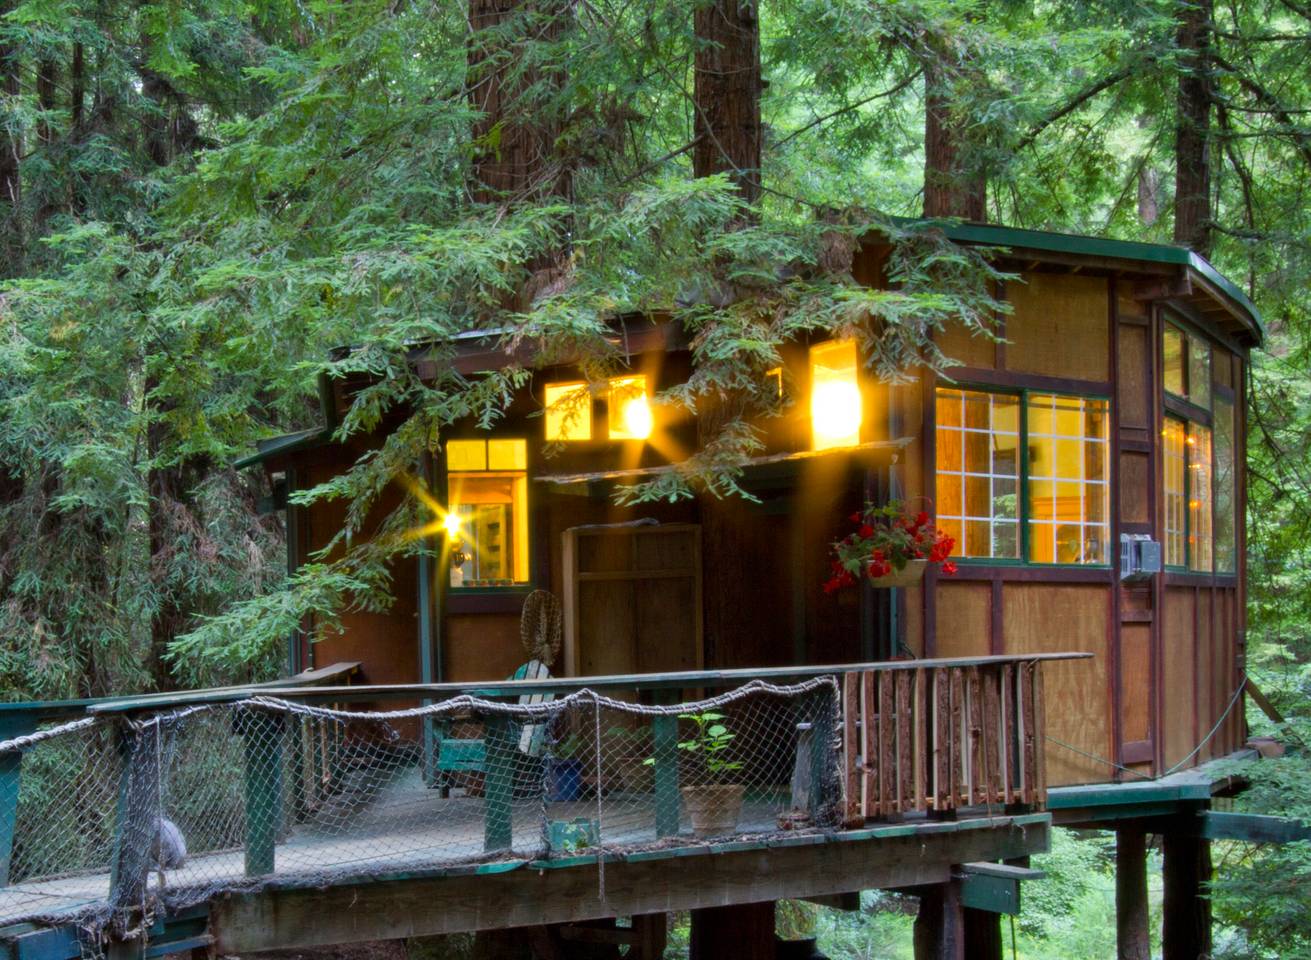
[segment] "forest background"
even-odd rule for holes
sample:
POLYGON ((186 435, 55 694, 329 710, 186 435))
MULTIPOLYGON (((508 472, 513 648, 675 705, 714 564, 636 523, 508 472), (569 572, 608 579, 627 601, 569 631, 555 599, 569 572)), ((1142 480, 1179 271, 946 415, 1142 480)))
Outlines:
MULTIPOLYGON (((343 437, 404 413, 386 448, 313 497, 347 498, 350 533, 383 485, 458 418, 491 420, 527 371, 512 363, 494 377, 417 382, 404 357, 420 341, 439 359, 461 332, 493 326, 540 358, 575 355, 598 380, 618 362, 604 335, 615 311, 670 307, 698 338, 697 375, 665 402, 729 407, 696 463, 640 497, 676 496, 697 486, 733 496, 736 467, 756 443, 745 421, 766 402, 753 392, 782 342, 818 329, 858 334, 881 374, 941 363, 930 334, 950 321, 988 331, 987 265, 899 217, 930 215, 1193 246, 1244 287, 1266 317, 1270 340, 1249 371, 1249 671, 1286 717, 1287 758, 1264 764, 1243 805, 1262 812, 1311 817, 1311 774, 1303 745, 1311 716, 1311 464, 1311 6, 1301 0, 965 0, 681 0, 355 0, 0 0, 0 689, 6 699, 88 696, 262 678, 277 672, 281 639, 304 614, 386 602, 386 555, 361 543, 287 577, 281 529, 258 511, 259 479, 230 467, 258 438, 315 425, 318 376, 366 373, 373 379, 339 429, 343 437), (877 226, 898 239, 898 295, 861 291, 847 275, 852 237, 877 226)), ((1215 891, 1221 956, 1311 957, 1311 848, 1222 847, 1223 881, 1215 891)), ((1110 956, 1109 846, 1095 838, 1060 841, 1020 920, 1018 949, 1026 956, 1110 956)), ((908 943, 908 921, 883 902, 860 914, 818 919, 834 956, 894 955, 908 943)))

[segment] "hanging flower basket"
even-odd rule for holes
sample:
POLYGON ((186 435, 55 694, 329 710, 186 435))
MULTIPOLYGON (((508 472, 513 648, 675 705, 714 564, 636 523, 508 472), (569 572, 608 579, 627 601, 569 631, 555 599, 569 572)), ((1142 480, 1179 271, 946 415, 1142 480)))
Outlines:
POLYGON ((921 581, 928 564, 928 559, 911 559, 900 571, 894 570, 881 576, 869 578, 870 585, 875 588, 903 588, 915 586, 921 581))
POLYGON ((901 502, 894 501, 880 508, 868 503, 865 508, 850 518, 856 528, 844 538, 832 544, 831 575, 824 585, 825 592, 830 593, 854 586, 863 578, 874 588, 909 587, 920 582, 929 564, 938 564, 943 573, 950 575, 956 571, 955 563, 948 559, 955 544, 955 540, 933 524, 927 512, 909 513, 901 502))

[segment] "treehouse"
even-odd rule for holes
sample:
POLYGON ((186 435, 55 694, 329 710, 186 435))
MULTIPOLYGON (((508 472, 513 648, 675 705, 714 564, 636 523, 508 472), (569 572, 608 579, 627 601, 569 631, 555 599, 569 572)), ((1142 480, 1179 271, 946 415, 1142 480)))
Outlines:
MULTIPOLYGON (((1181 249, 962 223, 944 228, 954 240, 986 247, 1012 280, 996 293, 1010 305, 995 338, 948 329, 938 345, 957 365, 895 385, 872 378, 853 341, 791 344, 768 381, 781 402, 740 482, 751 496, 617 504, 620 487, 660 479, 698 449, 698 421, 656 402, 691 373, 690 345, 676 325, 657 316, 613 321, 627 366, 599 385, 567 366, 537 370, 492 430, 460 424, 416 455, 412 476, 389 486, 358 536, 397 536, 382 520, 416 490, 423 514, 402 533, 423 545, 393 563, 389 608, 347 611, 336 624, 305 622, 287 639, 288 680, 270 685, 91 703, 0 705, 0 923, 0 941, 26 956, 67 960, 86 952, 90 930, 116 950, 245 952, 449 932, 503 930, 540 956, 662 956, 666 912, 692 910, 692 957, 788 955, 774 939, 774 901, 804 898, 850 908, 858 891, 880 887, 918 895, 917 958, 1001 957, 999 914, 1016 912, 1030 856, 1045 850, 1052 825, 1116 828, 1121 942, 1147 937, 1145 835, 1165 837, 1165 957, 1192 960, 1209 949, 1209 838, 1250 838, 1245 820, 1211 810, 1212 798, 1238 785, 1207 765, 1244 747, 1244 377, 1263 330, 1250 301, 1202 259, 1181 249), (901 501, 951 539, 951 559, 832 583, 831 546, 853 532, 853 513, 901 501), (52 782, 41 750, 64 757, 69 783, 52 782), (118 812, 91 823, 97 804, 118 812)), ((321 427, 265 442, 241 465, 262 467, 285 517, 291 567, 340 551, 345 507, 331 500, 300 507, 290 495, 337 477, 395 429, 339 442, 335 427, 366 380, 324 381, 321 427)), ((490 340, 466 338, 451 362, 471 379, 505 362, 490 340)), ((856 279, 883 287, 890 247, 874 236, 856 253, 856 279)), ((411 364, 420 378, 441 375, 430 353, 416 347, 411 364)))
MULTIPOLYGON (((1261 342, 1260 321, 1246 296, 1199 257, 1177 248, 967 224, 947 230, 955 240, 1005 248, 998 266, 1021 277, 998 292, 1011 306, 995 340, 953 328, 939 339, 942 352, 960 363, 946 375, 896 387, 873 380, 850 341, 793 346, 773 376, 787 412, 764 425, 768 449, 747 467, 743 484, 758 500, 702 498, 671 504, 614 505, 616 486, 657 477, 696 448, 696 424, 652 403, 657 391, 684 381, 690 370, 689 346, 671 324, 642 319, 620 325, 631 367, 597 392, 566 368, 540 371, 493 431, 456 430, 417 465, 435 494, 432 534, 441 561, 398 564, 391 611, 347 614, 341 630, 320 632, 310 623, 288 642, 292 671, 343 660, 360 661, 367 683, 503 680, 521 665, 520 614, 526 594, 542 587, 564 600, 565 651, 555 673, 573 676, 856 662, 906 657, 970 657, 1078 650, 1092 659, 1049 667, 1046 684, 1053 704, 1046 758, 1052 785, 1097 783, 1181 769, 1230 752, 1245 740, 1236 692, 1243 674, 1243 386, 1249 350, 1261 342), (928 511, 955 541, 953 576, 930 566, 921 583, 826 593, 829 543, 845 535, 863 502, 895 498, 928 511)), ((335 382, 325 391, 323 428, 265 443, 244 465, 263 464, 279 497, 325 482, 354 462, 366 445, 333 443, 331 433, 359 384, 335 382)), ((293 565, 320 551, 342 526, 340 507, 286 508, 293 565)), ((874 241, 856 257, 857 279, 879 287, 888 247, 874 241)), ((456 362, 470 376, 500 361, 472 339, 456 362)), ((419 356, 420 375, 436 372, 419 356)))

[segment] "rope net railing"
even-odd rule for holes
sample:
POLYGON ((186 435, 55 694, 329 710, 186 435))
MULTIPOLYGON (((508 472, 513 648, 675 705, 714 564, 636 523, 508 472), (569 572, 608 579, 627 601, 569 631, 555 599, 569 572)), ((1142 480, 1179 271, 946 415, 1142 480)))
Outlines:
POLYGON ((827 675, 787 686, 756 681, 717 696, 656 707, 585 690, 542 702, 510 703, 465 696, 404 710, 338 709, 267 697, 66 724, 0 745, 0 764, 22 764, 22 778, 0 778, 0 811, 12 840, 0 889, 0 923, 34 920, 78 921, 90 928, 144 924, 162 906, 176 910, 222 893, 278 885, 315 885, 517 860, 556 860, 838 827, 841 814, 839 697, 836 680, 827 675))

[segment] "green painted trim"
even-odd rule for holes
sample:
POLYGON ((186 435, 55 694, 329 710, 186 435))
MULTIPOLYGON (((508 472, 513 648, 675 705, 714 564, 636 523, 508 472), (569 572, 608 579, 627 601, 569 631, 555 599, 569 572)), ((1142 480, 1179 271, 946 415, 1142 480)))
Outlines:
POLYGON ((967 872, 960 882, 960 894, 962 906, 1000 915, 1016 915, 1020 913, 1021 894, 1019 881, 1011 878, 973 874, 967 872))
POLYGON ((896 217, 892 221, 907 227, 918 225, 939 227, 948 238, 958 242, 1001 247, 1016 248, 1180 266, 1193 271, 1231 301, 1234 306, 1247 315, 1258 341, 1266 339, 1266 329, 1259 311, 1242 289, 1221 274, 1205 258, 1183 247, 1019 228, 954 221, 896 217))
POLYGON ((1276 816, 1210 811, 1203 811, 1200 815, 1200 834, 1203 838, 1217 840, 1233 840, 1255 843, 1287 843, 1311 840, 1311 825, 1296 819, 1276 816))
POLYGON ((288 454, 325 445, 331 440, 333 430, 326 427, 318 427, 257 442, 257 452, 233 461, 233 467, 239 470, 260 464, 276 456, 288 454))

